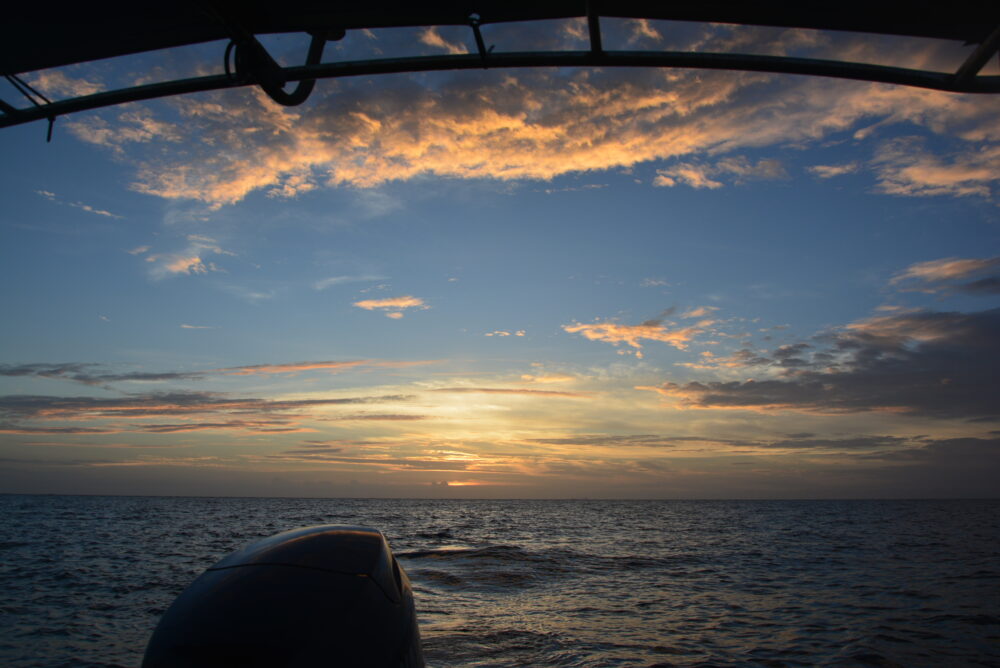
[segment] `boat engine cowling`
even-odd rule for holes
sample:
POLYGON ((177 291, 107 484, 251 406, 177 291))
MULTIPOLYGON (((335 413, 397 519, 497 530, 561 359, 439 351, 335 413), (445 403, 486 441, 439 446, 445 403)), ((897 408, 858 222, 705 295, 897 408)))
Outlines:
POLYGON ((295 667, 331 666, 385 668, 422 668, 424 664, 410 583, 380 531, 367 527, 323 525, 284 532, 251 544, 214 564, 183 591, 164 614, 147 645, 142 668, 295 667))

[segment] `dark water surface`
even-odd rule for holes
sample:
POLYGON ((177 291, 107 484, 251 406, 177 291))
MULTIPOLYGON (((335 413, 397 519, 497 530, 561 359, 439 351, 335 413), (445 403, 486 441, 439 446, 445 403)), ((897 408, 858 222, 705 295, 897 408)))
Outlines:
POLYGON ((688 666, 709 665, 1000 666, 1000 501, 475 501, 29 496, 0 496, 0 666, 137 666, 158 616, 201 571, 245 543, 294 527, 326 523, 363 524, 383 530, 413 581, 427 660, 430 666, 688 666))

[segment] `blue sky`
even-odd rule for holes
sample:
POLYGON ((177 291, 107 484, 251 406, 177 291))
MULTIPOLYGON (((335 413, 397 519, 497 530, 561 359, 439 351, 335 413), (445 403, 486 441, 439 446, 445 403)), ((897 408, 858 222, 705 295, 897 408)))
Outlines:
MULTIPOLYGON (((741 73, 627 69, 486 71, 324 81, 303 107, 281 109, 251 88, 139 103, 59 119, 50 145, 40 124, 4 130, 0 355, 0 491, 249 495, 731 498, 996 496, 1000 438, 997 392, 1000 275, 998 99, 816 78, 741 73)), ((788 30, 621 21, 607 28, 624 46, 742 49, 949 69, 967 47, 788 30)), ((25 78, 55 98, 142 81, 218 70, 222 46, 207 45, 33 73, 25 78)), ((354 34, 328 48, 328 58, 462 51, 465 32, 428 29, 354 34)), ((580 39, 580 23, 567 20, 545 32, 508 26, 487 38, 515 46, 564 45, 580 39)), ((300 58, 298 40, 274 37, 267 46, 289 63, 300 58)))

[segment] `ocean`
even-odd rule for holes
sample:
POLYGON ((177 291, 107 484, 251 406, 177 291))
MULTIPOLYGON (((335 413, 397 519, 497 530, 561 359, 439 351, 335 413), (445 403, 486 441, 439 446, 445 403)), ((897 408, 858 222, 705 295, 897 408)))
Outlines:
POLYGON ((0 497, 0 666, 138 666, 150 633, 169 604, 199 573, 228 553, 252 541, 292 528, 317 524, 361 524, 381 529, 412 580, 428 666, 943 666, 1000 666, 1000 501, 791 501, 395 500, 52 496, 4 495, 0 497))

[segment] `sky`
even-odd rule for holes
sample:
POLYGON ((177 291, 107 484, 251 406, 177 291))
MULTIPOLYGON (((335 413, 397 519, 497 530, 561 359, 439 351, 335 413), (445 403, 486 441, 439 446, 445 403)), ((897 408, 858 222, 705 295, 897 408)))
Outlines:
MULTIPOLYGON (((60 118, 47 145, 44 122, 0 130, 4 176, 0 185, 0 492, 340 497, 525 498, 895 498, 1000 497, 1000 98, 813 77, 672 69, 539 69, 392 75, 320 81, 307 104, 284 109, 251 87, 130 104, 60 118)), ((794 55, 953 71, 972 48, 955 43, 802 30, 605 19, 607 49, 692 49, 794 55)), ((141 83, 221 72, 224 44, 212 43, 31 73, 23 77, 54 99, 141 83)), ((470 30, 455 28, 356 30, 326 48, 326 60, 460 53, 474 47, 470 30)), ((575 20, 483 27, 495 49, 586 48, 586 24, 575 20)), ((306 44, 296 35, 261 40, 282 63, 301 63, 306 44)))

